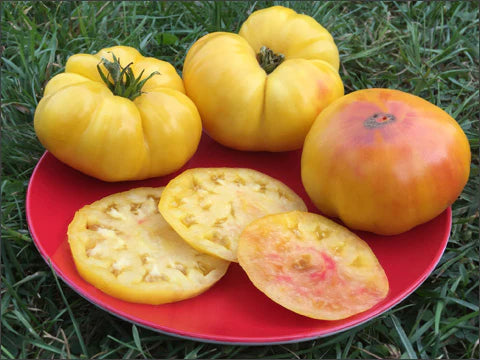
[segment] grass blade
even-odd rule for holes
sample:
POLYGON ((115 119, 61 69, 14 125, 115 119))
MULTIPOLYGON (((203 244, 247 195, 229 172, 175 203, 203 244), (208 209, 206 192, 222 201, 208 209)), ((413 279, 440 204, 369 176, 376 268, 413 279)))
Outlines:
POLYGON ((77 321, 65 296, 63 290, 56 274, 52 266, 52 264, 49 264, 50 268, 52 272, 58 289, 60 293, 62 299, 66 307, 71 320, 78 340, 83 354, 86 358, 89 358, 88 352, 79 326, 77 321))
POLYGON ((393 315, 390 315, 392 322, 405 348, 410 359, 416 359, 417 355, 414 350, 412 345, 405 332, 396 316, 392 314, 393 315))
POLYGON ((132 333, 135 345, 136 345, 137 349, 142 355, 145 359, 147 357, 143 351, 139 334, 138 330, 135 324, 133 324, 132 327, 132 333))

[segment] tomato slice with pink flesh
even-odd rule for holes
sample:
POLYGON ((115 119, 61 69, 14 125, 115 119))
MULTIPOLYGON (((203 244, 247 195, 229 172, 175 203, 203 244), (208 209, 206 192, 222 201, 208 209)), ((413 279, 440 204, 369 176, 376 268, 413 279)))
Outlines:
POLYGON ((332 320, 339 320, 370 309, 385 298, 389 289, 388 279, 382 267, 367 243, 346 228, 320 215, 304 212, 294 211, 264 217, 253 222, 245 228, 240 237, 238 248, 238 261, 256 287, 277 303, 295 312, 315 319, 332 320))

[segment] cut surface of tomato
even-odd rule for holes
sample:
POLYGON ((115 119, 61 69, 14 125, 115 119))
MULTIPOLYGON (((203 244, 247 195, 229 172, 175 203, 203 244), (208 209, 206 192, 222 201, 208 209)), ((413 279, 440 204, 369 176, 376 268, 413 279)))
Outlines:
POLYGON ((287 213, 269 215, 255 221, 246 227, 240 236, 238 250, 238 261, 256 287, 277 303, 295 312, 315 319, 336 320, 345 318, 371 308, 385 298, 389 289, 388 280, 383 269, 372 251, 364 241, 344 227, 320 215, 304 212, 295 211, 287 213))
POLYGON ((252 221, 269 214, 299 210, 307 210, 303 200, 283 183, 267 175, 251 169, 235 168, 197 168, 186 171, 168 183, 159 205, 159 210, 168 223, 192 246, 201 251, 231 261, 237 261, 237 247, 238 237, 244 228, 252 221))
POLYGON ((190 246, 171 228, 158 211, 158 203, 164 188, 138 188, 111 195, 78 210, 68 228, 68 240, 77 269, 82 277, 94 286, 108 294, 126 301, 156 305, 186 299, 202 293, 210 287, 224 275, 228 267, 229 262, 199 252, 190 246))

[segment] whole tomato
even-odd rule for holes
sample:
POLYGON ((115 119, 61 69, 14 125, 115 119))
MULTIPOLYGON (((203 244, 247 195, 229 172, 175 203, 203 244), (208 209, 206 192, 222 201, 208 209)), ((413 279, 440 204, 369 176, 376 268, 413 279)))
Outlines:
POLYGON ((185 95, 182 81, 173 66, 166 62, 154 58, 144 57, 134 48, 123 46, 102 49, 96 54, 75 54, 67 60, 65 72, 57 75, 48 82, 44 94, 35 111, 34 124, 36 133, 41 143, 59 160, 88 175, 107 181, 135 180, 164 175, 178 170, 196 151, 202 131, 201 121, 194 103, 185 95))
POLYGON ((467 137, 454 119, 438 107, 416 96, 396 90, 384 89, 367 89, 351 93, 334 102, 318 116, 306 138, 303 150, 301 165, 302 180, 307 193, 320 211, 329 216, 338 217, 350 228, 388 235, 404 232, 437 216, 456 200, 468 180, 471 154, 467 137))
POLYGON ((238 34, 219 32, 208 34, 197 41, 188 51, 183 70, 183 78, 187 94, 196 104, 201 116, 204 128, 209 135, 223 145, 241 150, 287 151, 300 148, 310 127, 318 113, 334 100, 343 95, 343 85, 338 73, 339 61, 338 51, 331 34, 312 18, 281 6, 275 6, 253 12, 243 24, 238 34))

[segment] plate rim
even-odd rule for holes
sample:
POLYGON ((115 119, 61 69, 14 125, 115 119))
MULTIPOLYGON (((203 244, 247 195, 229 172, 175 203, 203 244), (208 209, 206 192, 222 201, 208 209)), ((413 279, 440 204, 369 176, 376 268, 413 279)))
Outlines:
POLYGON ((335 335, 357 327, 361 326, 387 312, 399 304, 409 296, 424 283, 439 263, 446 249, 451 234, 452 224, 452 209, 449 205, 441 214, 447 210, 447 226, 448 230, 443 234, 441 251, 432 263, 428 265, 428 271, 415 282, 405 289, 401 297, 397 298, 387 308, 379 308, 366 318, 359 322, 352 325, 348 325, 324 334, 320 332, 314 333, 310 336, 273 336, 278 340, 259 341, 255 338, 251 338, 242 337, 243 341, 230 336, 218 336, 204 335, 163 327, 159 328, 147 321, 143 321, 128 314, 108 306, 101 305, 94 299, 85 294, 83 289, 71 281, 63 272, 61 268, 51 261, 40 241, 37 242, 37 236, 32 224, 32 218, 30 214, 30 205, 32 201, 31 192, 31 186, 40 166, 49 153, 55 160, 60 161, 46 150, 39 159, 29 179, 26 195, 26 215, 27 225, 35 247, 56 277, 57 276, 67 285, 79 295, 90 303, 116 317, 147 329, 166 335, 187 340, 198 341, 206 343, 229 345, 250 346, 275 345, 304 342, 335 335))

